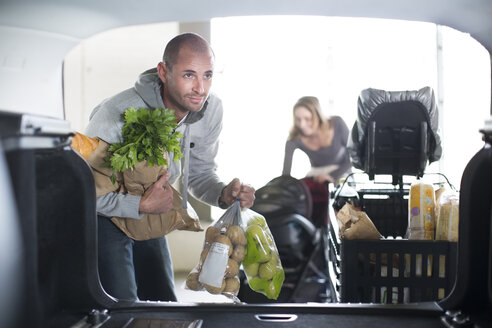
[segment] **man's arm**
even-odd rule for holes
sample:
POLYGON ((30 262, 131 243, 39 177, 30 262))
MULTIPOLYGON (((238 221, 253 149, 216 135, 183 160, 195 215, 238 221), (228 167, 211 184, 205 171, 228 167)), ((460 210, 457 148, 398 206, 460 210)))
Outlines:
POLYGON ((165 174, 149 187, 142 196, 112 192, 97 197, 97 201, 96 208, 98 213, 108 217, 119 217, 139 219, 145 214, 153 214, 166 213, 173 208, 173 192, 168 183, 169 178, 169 174, 165 174))
POLYGON ((141 196, 111 192, 107 194, 97 197, 96 209, 98 213, 104 216, 111 217, 123 217, 127 218, 140 219, 144 213, 139 213, 139 207, 141 196))

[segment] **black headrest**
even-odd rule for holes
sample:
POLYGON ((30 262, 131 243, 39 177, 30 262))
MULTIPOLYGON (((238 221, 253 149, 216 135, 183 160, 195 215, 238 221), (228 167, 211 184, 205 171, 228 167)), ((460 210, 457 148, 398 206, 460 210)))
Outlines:
MULTIPOLYGON (((419 90, 409 91, 388 91, 370 88, 363 90, 360 95, 358 101, 358 114, 349 139, 348 146, 353 166, 360 169, 364 169, 364 160, 363 156, 368 123, 376 116, 384 112, 389 109, 394 110, 394 115, 399 115, 402 117, 411 117, 413 108, 421 108, 428 126, 429 142, 426 151, 429 163, 439 160, 442 153, 438 131, 438 109, 435 100, 434 91, 429 87, 424 87, 419 90)), ((418 111, 414 111, 416 115, 420 115, 418 111)))

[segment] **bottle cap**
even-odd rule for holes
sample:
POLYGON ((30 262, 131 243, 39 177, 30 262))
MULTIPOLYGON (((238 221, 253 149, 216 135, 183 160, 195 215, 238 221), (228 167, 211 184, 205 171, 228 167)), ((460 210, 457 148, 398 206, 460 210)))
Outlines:
POLYGON ((489 117, 489 118, 485 120, 485 122, 484 127, 479 131, 483 134, 483 138, 482 138, 486 143, 491 144, 492 144, 492 116, 489 117))
POLYGON ((485 120, 484 126, 480 131, 484 133, 491 134, 492 132, 492 116, 489 117, 489 118, 485 120))

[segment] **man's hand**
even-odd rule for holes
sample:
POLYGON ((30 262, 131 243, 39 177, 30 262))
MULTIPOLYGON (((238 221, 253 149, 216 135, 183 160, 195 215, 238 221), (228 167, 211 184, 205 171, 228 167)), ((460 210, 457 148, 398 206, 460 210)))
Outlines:
POLYGON ((139 208, 139 213, 154 214, 165 213, 171 210, 173 205, 173 192, 171 188, 167 183, 170 177, 169 172, 160 178, 151 186, 146 190, 140 201, 139 208))
POLYGON ((242 208, 249 208, 253 205, 255 198, 255 190, 252 186, 242 184, 238 178, 234 178, 222 191, 220 199, 224 202, 229 206, 237 199, 240 199, 240 204, 242 208))

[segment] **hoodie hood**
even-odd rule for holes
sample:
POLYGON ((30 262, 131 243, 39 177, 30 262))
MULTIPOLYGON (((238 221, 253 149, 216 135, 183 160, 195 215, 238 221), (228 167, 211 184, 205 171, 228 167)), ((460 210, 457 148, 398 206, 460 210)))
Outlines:
POLYGON ((135 84, 135 90, 149 108, 155 109, 156 108, 164 108, 164 103, 163 103, 160 90, 161 90, 162 83, 157 73, 157 68, 152 68, 140 74, 135 84))
MULTIPOLYGON (((135 84, 135 90, 149 108, 165 108, 162 98, 161 93, 161 87, 163 84, 159 77, 157 72, 157 68, 152 68, 140 74, 135 84)), ((204 104, 201 110, 197 112, 189 112, 185 119, 184 124, 189 124, 194 123, 198 121, 203 118, 205 112, 208 105, 208 98, 204 104)))

